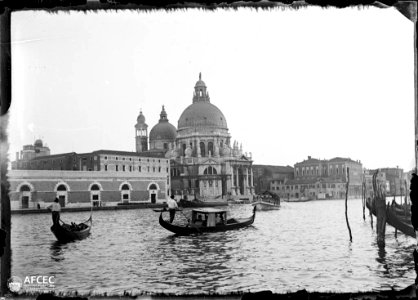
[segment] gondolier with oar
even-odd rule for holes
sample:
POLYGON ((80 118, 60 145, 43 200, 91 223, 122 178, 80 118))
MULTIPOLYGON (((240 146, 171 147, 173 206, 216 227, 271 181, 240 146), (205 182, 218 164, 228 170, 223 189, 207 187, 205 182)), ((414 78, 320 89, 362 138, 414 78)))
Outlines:
POLYGON ((59 203, 59 199, 57 198, 55 198, 54 202, 52 205, 48 206, 48 210, 49 208, 52 212, 53 227, 54 226, 59 226, 60 215, 61 207, 59 203))
POLYGON ((175 201, 174 196, 175 195, 171 195, 170 198, 168 198, 167 202, 168 208, 170 215, 170 223, 172 223, 174 219, 176 211, 178 208, 177 202, 175 201))

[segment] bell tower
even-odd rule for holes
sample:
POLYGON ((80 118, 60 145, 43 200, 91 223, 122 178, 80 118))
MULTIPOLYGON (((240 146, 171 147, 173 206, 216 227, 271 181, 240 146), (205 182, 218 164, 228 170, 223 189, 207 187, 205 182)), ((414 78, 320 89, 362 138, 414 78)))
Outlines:
POLYGON ((145 122, 145 118, 143 114, 142 115, 142 110, 140 110, 140 113, 137 118, 137 122, 135 126, 135 134, 136 152, 143 152, 148 150, 148 132, 147 130, 148 126, 145 122))

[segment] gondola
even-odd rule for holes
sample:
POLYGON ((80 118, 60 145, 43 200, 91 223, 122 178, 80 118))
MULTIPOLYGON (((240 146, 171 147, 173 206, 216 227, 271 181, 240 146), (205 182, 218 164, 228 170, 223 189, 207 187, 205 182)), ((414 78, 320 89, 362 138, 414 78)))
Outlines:
POLYGON ((405 216, 403 210, 400 214, 397 210, 388 205, 386 211, 386 219, 387 223, 403 233, 411 237, 416 237, 415 231, 412 225, 410 218, 410 216, 405 216))
MULTIPOLYGON (((393 227, 400 231, 406 235, 410 236, 415 238, 415 232, 410 219, 410 215, 405 216, 404 211, 400 211, 395 205, 387 205, 386 210, 386 222, 393 227)), ((367 208, 371 211, 372 214, 376 216, 376 209, 375 205, 371 199, 367 199, 366 204, 367 208)))
POLYGON ((199 234, 209 232, 221 232, 246 227, 254 223, 256 211, 256 207, 254 207, 252 216, 247 218, 233 218, 227 219, 227 211, 225 210, 210 208, 192 209, 192 218, 187 225, 183 226, 170 223, 164 220, 162 216, 163 212, 160 213, 159 224, 164 228, 178 235, 182 235, 199 234))
POLYGON ((60 220, 60 225, 52 225, 51 228, 52 233, 54 234, 58 241, 64 243, 83 239, 89 236, 92 225, 92 215, 90 215, 89 219, 84 222, 78 224, 74 224, 70 225, 60 220))

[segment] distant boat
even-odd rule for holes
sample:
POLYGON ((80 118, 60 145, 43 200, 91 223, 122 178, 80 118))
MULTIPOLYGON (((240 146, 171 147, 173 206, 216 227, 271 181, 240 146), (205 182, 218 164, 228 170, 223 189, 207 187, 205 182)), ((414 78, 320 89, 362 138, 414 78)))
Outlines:
POLYGON ((221 232, 246 227, 254 223, 256 211, 256 207, 254 207, 252 216, 247 218, 233 218, 227 219, 227 211, 220 209, 210 208, 192 209, 192 218, 188 224, 184 226, 173 224, 166 221, 162 218, 163 212, 160 213, 159 224, 164 228, 178 235, 184 235, 197 234, 209 232, 221 232))
POLYGON ((252 205, 256 207, 257 207, 258 210, 275 210, 280 209, 280 201, 276 202, 263 200, 258 200, 260 201, 254 202, 252 205))
POLYGON ((291 199, 283 199, 283 201, 288 202, 306 202, 314 200, 313 198, 303 197, 299 198, 291 199))
POLYGON ((77 224, 67 224, 60 220, 62 224, 56 225, 51 226, 51 230, 53 234, 54 234, 58 241, 64 243, 83 239, 89 236, 92 225, 92 215, 90 215, 90 218, 84 222, 77 224))

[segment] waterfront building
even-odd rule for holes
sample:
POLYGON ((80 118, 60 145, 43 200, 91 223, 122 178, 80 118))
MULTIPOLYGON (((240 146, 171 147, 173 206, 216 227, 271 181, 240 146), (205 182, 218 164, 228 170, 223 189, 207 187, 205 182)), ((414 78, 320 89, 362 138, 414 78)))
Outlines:
POLYGON ((171 180, 170 184, 171 192, 178 197, 193 199, 210 200, 232 198, 252 198, 254 191, 252 164, 251 154, 244 153, 241 146, 236 141, 232 143, 228 129, 226 119, 220 109, 210 102, 209 92, 199 73, 199 79, 195 84, 192 104, 187 107, 180 116, 177 129, 168 122, 167 114, 164 107, 160 115, 160 122, 150 131, 150 151, 165 153, 165 157, 170 160, 171 170, 171 180))
POLYGON ((167 172, 160 173, 149 171, 145 168, 142 172, 99 171, 93 172, 89 171, 49 170, 10 170, 8 173, 8 180, 10 184, 10 191, 11 209, 44 208, 52 203, 57 196, 62 207, 100 206, 107 206, 130 203, 163 203, 166 199, 166 192, 168 187, 167 180, 167 172))
POLYGON ((13 164, 14 168, 8 172, 8 179, 11 185, 10 194, 12 209, 25 208, 33 208, 46 205, 45 203, 51 202, 58 197, 62 206, 105 205, 115 205, 121 203, 155 203, 165 201, 169 190, 170 182, 170 161, 160 153, 146 152, 133 152, 109 150, 98 150, 88 153, 77 153, 73 152, 60 154, 39 156, 31 158, 24 157, 13 164))
MULTIPOLYGON (((99 150, 87 153, 79 153, 73 152, 50 155, 49 149, 41 155, 32 155, 26 154, 31 147, 24 148, 23 154, 12 165, 10 179, 13 184, 11 188, 12 207, 27 208, 52 201, 57 195, 64 206, 94 203, 94 205, 115 204, 125 202, 153 202, 164 201, 171 193, 179 197, 191 199, 210 200, 232 198, 251 199, 254 193, 254 187, 251 154, 244 153, 242 147, 235 140, 232 144, 226 120, 221 110, 211 103, 206 84, 199 78, 195 85, 192 104, 187 107, 180 116, 177 129, 169 122, 164 105, 160 114, 160 120, 151 130, 148 137, 148 126, 141 110, 135 123, 135 152, 108 150, 99 150)), ((36 142, 34 146, 43 144, 36 142)))
POLYGON ((279 195, 281 186, 287 181, 294 178, 294 171, 293 167, 289 166, 260 165, 253 165, 254 181, 255 189, 255 193, 258 194, 268 191, 279 195))
POLYGON ((346 193, 347 171, 348 169, 350 182, 348 195, 351 197, 361 197, 363 175, 361 162, 352 160, 349 158, 336 157, 329 160, 322 160, 313 158, 309 155, 307 160, 294 164, 294 179, 287 180, 279 186, 280 191, 279 196, 286 198, 305 199, 335 199, 344 198, 346 193))
POLYGON ((405 195, 404 178, 403 173, 403 169, 397 167, 395 168, 380 168, 379 170, 384 173, 385 173, 386 178, 389 182, 389 185, 387 191, 387 196, 400 196, 401 194, 405 195))

